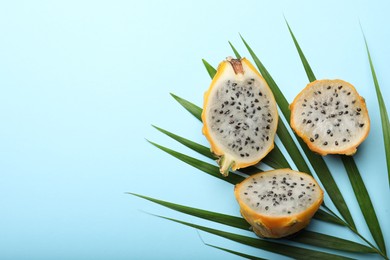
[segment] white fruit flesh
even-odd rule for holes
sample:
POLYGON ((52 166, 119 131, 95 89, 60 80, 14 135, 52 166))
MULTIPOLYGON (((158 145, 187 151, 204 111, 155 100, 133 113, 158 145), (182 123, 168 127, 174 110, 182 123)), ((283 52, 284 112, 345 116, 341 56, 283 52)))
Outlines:
POLYGON ((256 73, 244 62, 242 62, 243 73, 236 74, 232 66, 227 65, 225 70, 211 90, 206 107, 206 124, 208 129, 209 137, 214 143, 224 154, 231 161, 247 163, 260 160, 266 155, 273 146, 273 142, 277 124, 277 110, 273 95, 263 79, 256 73))
POLYGON ((303 211, 309 207, 321 197, 321 190, 311 177, 305 174, 293 174, 289 171, 284 172, 272 173, 265 173, 259 174, 246 180, 244 185, 240 189, 240 198, 253 210, 261 214, 272 216, 293 215, 303 211))
POLYGON ((309 85, 297 96, 292 105, 291 124, 292 128, 302 137, 312 150, 324 155, 329 153, 352 154, 356 151, 356 147, 366 138, 369 130, 369 119, 365 104, 364 99, 360 97, 352 85, 346 82, 339 80, 319 80, 309 85))

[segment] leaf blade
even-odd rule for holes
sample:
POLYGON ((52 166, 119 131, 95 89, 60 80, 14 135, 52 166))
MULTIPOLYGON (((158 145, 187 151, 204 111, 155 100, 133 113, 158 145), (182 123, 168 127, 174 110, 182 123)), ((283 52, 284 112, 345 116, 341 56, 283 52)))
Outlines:
POLYGON ((309 81, 310 82, 317 80, 306 58, 295 37, 285 17, 285 21, 287 25, 289 31, 295 45, 301 60, 304 66, 305 71, 309 81))
POLYGON ((220 174, 219 169, 219 168, 215 166, 197 159, 178 152, 155 143, 148 140, 149 143, 178 159, 214 177, 225 180, 232 184, 236 184, 244 180, 244 177, 231 173, 228 177, 224 177, 220 174))
POLYGON ((215 75, 217 71, 214 67, 209 64, 205 59, 202 59, 202 61, 208 73, 211 78, 212 79, 215 75))
POLYGON ((380 110, 380 115, 381 119, 383 136, 385 149, 386 159, 387 168, 388 174, 388 178, 389 186, 390 188, 390 125, 389 118, 384 100, 382 95, 377 77, 370 53, 367 41, 365 36, 362 30, 369 62, 375 88, 377 96, 379 106, 380 110))
MULTIPOLYGON (((133 193, 126 193, 153 202, 160 205, 185 214, 211 221, 217 223, 244 230, 249 230, 250 225, 243 218, 215 212, 191 207, 186 206, 165 201, 133 193)), ((289 239, 284 239, 315 246, 343 251, 362 253, 376 253, 373 249, 364 245, 343 239, 312 231, 304 230, 299 233, 295 236, 289 239)))
POLYGON ((170 93, 173 98, 180 104, 189 112, 194 116, 200 121, 202 122, 201 113, 202 115, 202 110, 201 108, 186 100, 172 93, 170 93))
POLYGON ((210 228, 203 226, 190 223, 171 218, 159 216, 159 217, 175 222, 191 227, 225 238, 230 240, 264 250, 291 257, 299 259, 338 259, 352 259, 338 255, 313 250, 295 246, 278 243, 266 240, 259 239, 223 231, 210 228))
POLYGON ((382 252, 386 253, 386 247, 381 228, 368 192, 365 186, 362 178, 355 162, 353 158, 348 156, 341 156, 344 165, 346 170, 357 200, 367 225, 375 241, 379 247, 382 252))

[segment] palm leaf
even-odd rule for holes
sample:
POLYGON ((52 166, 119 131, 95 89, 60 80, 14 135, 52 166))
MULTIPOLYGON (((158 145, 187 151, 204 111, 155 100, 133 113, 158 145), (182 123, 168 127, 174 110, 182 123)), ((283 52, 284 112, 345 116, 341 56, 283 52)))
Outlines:
MULTIPOLYGON (((298 137, 297 139, 300 144, 302 149, 307 157, 328 194, 330 198, 340 213, 346 221, 351 227, 356 228, 353 219, 346 203, 330 171, 322 157, 310 151, 305 143, 298 137)), ((269 73, 259 59, 245 40, 241 37, 252 58, 273 92, 277 102, 282 112, 287 120, 289 120, 290 116, 289 104, 281 91, 269 73)), ((302 156, 302 158, 298 160, 304 160, 302 156)))
POLYGON ((241 59, 241 56, 231 42, 229 40, 229 44, 233 51, 237 59, 241 59))
MULTIPOLYGON (((316 232, 306 230, 299 232, 296 236, 292 237, 288 240, 305 244, 315 246, 337 250, 361 253, 376 253, 373 249, 364 245, 343 239, 316 232)), ((241 229, 245 230, 249 230, 250 225, 243 218, 215 212, 194 208, 177 204, 141 195, 133 193, 127 193, 136 196, 174 210, 183 213, 218 223, 241 229)))
POLYGON ((200 121, 202 121, 201 117, 202 111, 203 110, 199 107, 186 100, 179 97, 172 93, 171 92, 171 96, 184 107, 188 111, 200 121))
POLYGON ((379 85, 374 67, 371 57, 366 38, 364 34, 363 32, 363 34, 364 40, 371 70, 377 96, 379 106, 380 110, 380 114, 381 118, 382 128, 386 157, 388 176, 389 187, 390 185, 390 125, 389 118, 385 104, 379 85))
POLYGON ((244 177, 235 174, 231 174, 227 177, 223 177, 220 173, 219 168, 215 166, 197 159, 178 152, 165 147, 155 143, 148 140, 149 143, 173 156, 182 161, 214 177, 225 180, 232 184, 236 184, 244 180, 244 177))
POLYGON ((315 214, 314 217, 315 218, 318 220, 319 220, 335 224, 337 225, 346 226, 346 223, 334 215, 332 215, 325 211, 320 208, 315 214))
POLYGON ((215 76, 216 72, 217 72, 215 68, 210 65, 205 59, 202 59, 202 61, 210 77, 213 78, 215 76))
POLYGON ((338 255, 313 250, 274 242, 270 240, 266 240, 244 236, 211 228, 182 221, 176 219, 159 216, 160 217, 172 221, 204 231, 233 241, 257 248, 298 259, 352 259, 338 255))
POLYGON ((205 243, 205 245, 221 250, 226 252, 240 256, 244 258, 255 260, 266 260, 265 258, 261 258, 251 255, 246 254, 239 252, 224 248, 212 245, 205 243))
POLYGON ((380 250, 386 255, 386 247, 381 228, 368 192, 365 186, 361 176, 357 167, 352 157, 342 156, 342 160, 347 172, 348 176, 353 188, 356 197, 363 215, 371 233, 380 250))
MULTIPOLYGON (((375 241, 378 245, 381 251, 386 255, 386 248, 382 232, 373 206, 370 197, 362 179, 359 171, 353 158, 348 156, 341 156, 341 158, 351 183, 357 200, 366 222, 373 237, 375 241)), ((314 74, 299 45, 287 21, 286 22, 289 30, 302 61, 304 67, 308 77, 310 81, 316 80, 314 74)))

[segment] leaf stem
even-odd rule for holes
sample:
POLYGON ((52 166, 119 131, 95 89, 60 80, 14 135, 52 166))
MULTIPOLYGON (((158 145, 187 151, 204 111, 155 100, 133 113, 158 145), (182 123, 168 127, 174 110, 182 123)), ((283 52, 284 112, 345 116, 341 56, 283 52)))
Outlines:
POLYGON ((322 206, 327 210, 328 210, 330 214, 331 214, 342 222, 344 226, 348 227, 348 228, 365 242, 375 251, 385 259, 389 260, 389 259, 386 254, 373 245, 373 244, 362 235, 358 232, 358 230, 350 225, 344 220, 337 215, 329 208, 325 205, 323 204, 322 206))

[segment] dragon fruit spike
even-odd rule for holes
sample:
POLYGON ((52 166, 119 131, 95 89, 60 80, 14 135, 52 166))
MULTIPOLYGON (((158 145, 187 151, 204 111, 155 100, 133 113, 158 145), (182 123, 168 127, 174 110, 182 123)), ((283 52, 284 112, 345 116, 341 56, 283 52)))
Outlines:
POLYGON ((234 59, 230 57, 220 63, 216 74, 208 90, 204 96, 204 103, 202 116, 203 126, 203 133, 210 143, 212 152, 219 157, 220 172, 226 177, 230 169, 234 170, 256 164, 272 150, 274 146, 274 141, 278 120, 278 115, 276 103, 273 94, 264 79, 248 60, 244 58, 240 59, 234 59))
POLYGON ((370 129, 370 121, 364 98, 361 97, 356 90, 350 83, 340 80, 317 80, 307 85, 298 95, 290 106, 291 112, 290 124, 292 128, 306 143, 311 150, 321 155, 334 154, 341 154, 352 155, 356 152, 357 148, 366 138, 370 129))
POLYGON ((316 181, 308 174, 287 169, 280 169, 259 173, 251 176, 235 186, 234 192, 240 207, 241 214, 252 227, 254 232, 260 237, 275 238, 281 238, 295 233, 307 226, 313 216, 320 206, 323 200, 323 192, 316 181))

